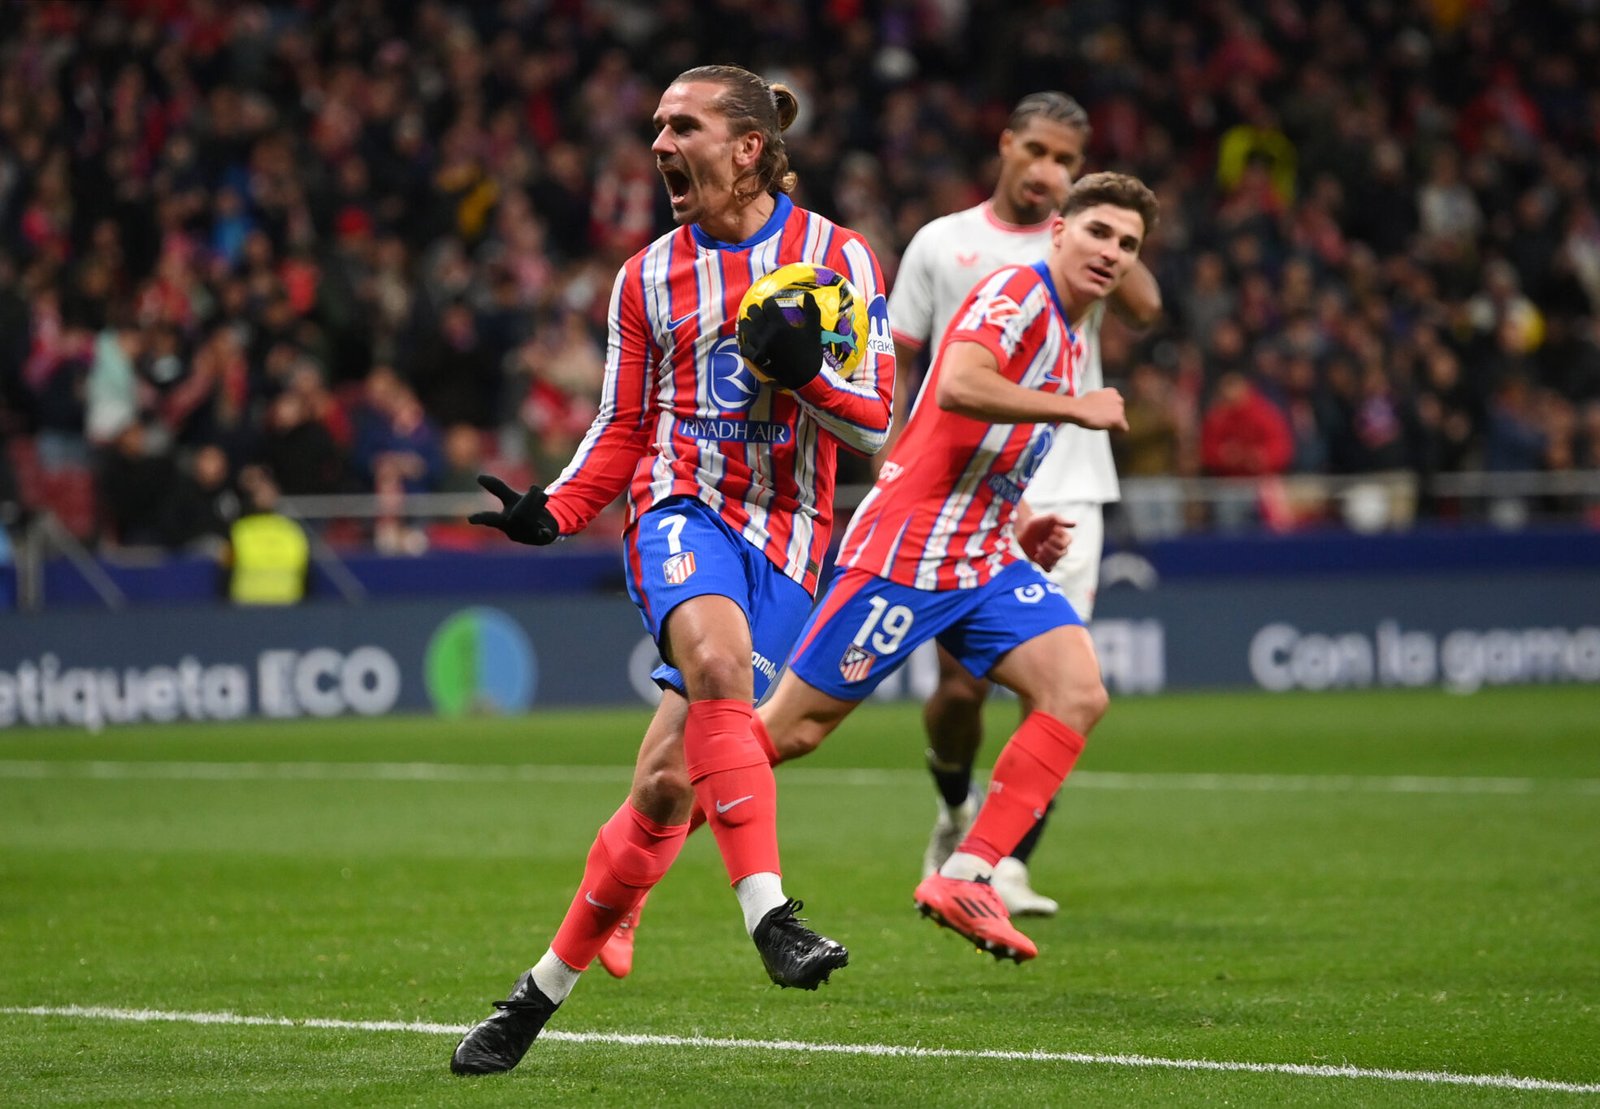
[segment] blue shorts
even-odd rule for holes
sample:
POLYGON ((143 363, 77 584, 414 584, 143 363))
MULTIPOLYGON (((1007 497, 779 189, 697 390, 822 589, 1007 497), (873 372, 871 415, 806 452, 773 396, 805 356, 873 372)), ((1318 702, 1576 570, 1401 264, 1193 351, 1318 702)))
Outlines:
MULTIPOLYGON (((702 595, 726 596, 742 608, 752 633, 755 701, 763 698, 774 680, 812 605, 812 595, 728 525, 715 511, 693 497, 675 497, 650 508, 624 537, 627 587, 650 635, 660 647, 663 626, 670 612, 683 602, 702 595)), ((687 695, 683 675, 674 665, 662 663, 650 675, 658 685, 687 695)))
POLYGON ((864 699, 926 640, 936 638, 972 675, 983 678, 1006 651, 1057 627, 1083 624, 1059 587, 1044 577, 1030 562, 1021 561, 1006 567, 985 585, 969 589, 934 591, 904 586, 856 569, 842 570, 812 614, 788 663, 789 669, 813 687, 847 702, 864 699))

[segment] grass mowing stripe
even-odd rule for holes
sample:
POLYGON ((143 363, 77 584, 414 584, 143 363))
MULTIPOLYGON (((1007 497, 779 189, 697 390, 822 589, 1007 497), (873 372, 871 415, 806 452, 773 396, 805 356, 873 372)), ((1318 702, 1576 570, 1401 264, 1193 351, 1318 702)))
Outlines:
MULTIPOLYGON (((1033 1051, 971 1050, 878 1044, 858 1044, 646 1034, 565 1032, 553 1030, 541 1034, 544 1041, 868 1056, 905 1058, 970 1059, 1202 1071, 1277 1074, 1303 1077, 1359 1079, 1536 1091, 1600 1094, 1600 1083, 1579 1083, 1505 1075, 1479 1075, 1334 1065, 1271 1063, 1162 1058, 1144 1055, 1033 1051)), ((0 1014, 144 1022, 168 1022, 213 1025, 258 1026, 384 1032, 406 1032, 459 1036, 465 1027, 437 1023, 250 1016, 225 1012, 186 1012, 82 1006, 34 1007, 0 1007, 0 1014)))
MULTIPOLYGON (((22 779, 163 780, 245 781, 264 780, 475 782, 529 781, 573 783, 629 782, 632 772, 630 767, 514 764, 256 762, 98 761, 0 760, 0 778, 22 779)), ((1600 779, 1546 779, 1515 777, 1483 777, 1164 773, 1080 771, 1071 778, 1074 788, 1120 791, 1277 792, 1522 795, 1546 791, 1600 796, 1600 779)), ((785 769, 784 778, 800 784, 831 786, 886 786, 926 778, 921 770, 823 769, 785 769)))

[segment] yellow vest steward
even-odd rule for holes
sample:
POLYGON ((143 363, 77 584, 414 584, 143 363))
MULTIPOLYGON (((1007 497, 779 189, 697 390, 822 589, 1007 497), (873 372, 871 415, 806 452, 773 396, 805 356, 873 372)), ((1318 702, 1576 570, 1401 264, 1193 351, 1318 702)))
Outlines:
POLYGON ((234 564, 230 584, 230 596, 235 603, 268 605, 296 603, 304 598, 306 573, 309 560, 309 543, 301 526, 295 521, 277 514, 255 514, 242 517, 233 524, 231 531, 234 564))

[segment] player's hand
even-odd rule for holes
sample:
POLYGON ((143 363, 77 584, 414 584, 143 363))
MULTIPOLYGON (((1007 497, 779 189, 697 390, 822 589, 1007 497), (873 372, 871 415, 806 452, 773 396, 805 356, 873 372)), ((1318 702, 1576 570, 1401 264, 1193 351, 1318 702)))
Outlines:
POLYGON ((798 326, 790 323, 781 307, 771 301, 754 305, 738 325, 738 339, 741 353, 777 386, 792 391, 801 388, 817 376, 822 367, 823 357, 821 343, 821 309, 810 292, 801 296, 802 323, 798 326))
POLYGON ((1046 572, 1050 571, 1067 551, 1071 541, 1071 522, 1058 515, 1050 513, 1034 513, 1017 531, 1017 541, 1024 554, 1046 572))
POLYGON ((477 483, 501 501, 503 509, 499 511, 486 511, 475 513, 468 517, 468 523, 497 528, 513 541, 538 546, 550 544, 560 537, 559 524, 546 506, 548 498, 541 485, 532 485, 525 494, 518 494, 502 480, 490 474, 479 474, 477 483))
POLYGON ((1080 425, 1091 430, 1127 430, 1124 399, 1116 388, 1103 388, 1089 392, 1077 398, 1080 425))

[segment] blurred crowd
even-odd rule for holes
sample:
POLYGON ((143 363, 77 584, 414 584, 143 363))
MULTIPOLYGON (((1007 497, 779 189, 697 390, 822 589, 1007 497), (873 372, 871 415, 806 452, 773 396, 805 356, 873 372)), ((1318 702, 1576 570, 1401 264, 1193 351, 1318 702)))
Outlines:
MULTIPOLYGON (((1407 473, 1419 477, 1424 514, 1455 511, 1428 492, 1436 475, 1462 471, 1568 471, 1600 465, 1600 16, 1584 0, 1303 0, 1014 4, 1005 0, 837 0, 775 5, 739 0, 301 0, 273 3, 214 0, 0 0, 0 500, 14 512, 47 504, 78 534, 105 544, 185 546, 222 533, 239 507, 243 473, 292 496, 341 492, 464 491, 485 466, 518 481, 553 479, 596 412, 610 283, 621 261, 671 225, 650 151, 649 116, 670 77, 696 63, 735 60, 797 89, 803 111, 787 138, 803 202, 866 234, 892 279, 899 252, 922 223, 989 195, 996 138, 1014 102, 1029 91, 1061 87, 1085 103, 1093 123, 1089 168, 1134 171, 1158 191, 1164 216, 1145 254, 1166 295, 1165 323, 1142 337, 1107 329, 1107 374, 1128 393, 1132 431, 1117 444, 1125 477, 1407 473)), ((415 539, 400 526, 372 537, 398 549, 415 539)), ((850 461, 843 479, 866 480, 865 463, 850 461)))

